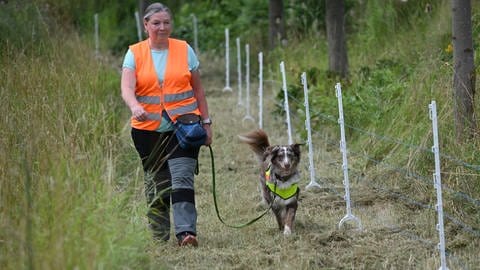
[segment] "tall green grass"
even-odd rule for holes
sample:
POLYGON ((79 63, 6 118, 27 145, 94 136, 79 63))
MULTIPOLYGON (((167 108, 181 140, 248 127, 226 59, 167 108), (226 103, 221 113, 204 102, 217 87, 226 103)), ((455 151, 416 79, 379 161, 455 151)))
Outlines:
POLYGON ((138 159, 125 139, 126 133, 122 132, 127 117, 120 97, 118 63, 95 57, 93 49, 89 47, 75 34, 52 33, 46 38, 36 40, 24 49, 9 43, 4 43, 0 61, 2 82, 0 95, 2 102, 0 109, 0 165, 0 264, 3 269, 144 269, 149 267, 150 259, 144 251, 148 242, 143 218, 145 211, 143 197, 137 198, 143 187, 142 176, 138 169, 138 159), (41 46, 41 53, 35 52, 41 46))

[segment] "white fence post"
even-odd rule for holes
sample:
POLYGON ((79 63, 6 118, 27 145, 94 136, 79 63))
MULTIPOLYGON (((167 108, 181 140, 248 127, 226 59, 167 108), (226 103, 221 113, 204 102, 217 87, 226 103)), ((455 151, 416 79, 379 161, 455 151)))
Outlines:
POLYGON ((99 20, 98 13, 95 13, 94 16, 94 31, 95 49, 95 55, 98 56, 99 56, 99 20))
POLYGON ((286 114, 286 118, 288 129, 288 142, 289 144, 293 144, 292 133, 290 119, 289 105, 288 98, 288 94, 286 81, 285 66, 283 60, 280 64, 280 68, 282 75, 283 88, 284 96, 284 109, 286 114))
POLYGON ((262 129, 263 127, 263 53, 259 52, 258 56, 259 68, 259 73, 258 77, 259 79, 258 98, 259 98, 258 103, 258 112, 259 122, 258 120, 259 128, 262 129))
POLYGON ((342 166, 344 177, 343 183, 345 188, 345 194, 344 198, 346 202, 346 209, 347 213, 341 220, 339 223, 340 228, 343 224, 343 223, 349 220, 352 220, 357 223, 359 231, 363 228, 360 221, 357 217, 353 215, 351 210, 350 191, 348 173, 347 145, 346 144, 344 123, 343 108, 342 95, 340 82, 335 85, 336 91, 336 95, 338 99, 338 103, 339 117, 338 122, 340 126, 341 135, 340 148, 341 153, 342 151, 342 156, 343 162, 342 166))
POLYGON ((249 44, 245 44, 245 49, 246 65, 245 63, 246 69, 245 79, 246 83, 246 100, 245 104, 246 108, 246 114, 244 118, 243 117, 243 121, 247 120, 251 121, 255 121, 254 120, 250 113, 250 60, 249 62, 250 57, 249 44))
POLYGON ((445 238, 444 231, 443 212, 442 191, 441 176, 439 151, 437 119, 436 102, 433 100, 429 106, 429 112, 431 121, 432 119, 433 138, 434 144, 432 148, 435 158, 435 172, 433 176, 434 185, 436 190, 437 200, 436 208, 438 215, 438 222, 436 228, 439 233, 439 237, 440 243, 438 244, 438 248, 440 253, 441 263, 440 270, 447 270, 446 258, 445 251, 445 238))
POLYGON ((199 54, 198 41, 197 21, 197 18, 193 12, 190 16, 192 17, 193 30, 194 34, 194 48, 196 53, 199 54))
POLYGON ((242 70, 241 63, 241 57, 240 38, 238 37, 236 38, 237 56, 237 62, 238 80, 238 105, 243 105, 242 98, 242 75, 241 68, 242 70))
POLYGON ((229 67, 230 63, 229 62, 229 30, 227 27, 225 30, 225 54, 226 72, 226 83, 224 88, 223 91, 227 91, 232 92, 232 88, 230 86, 230 80, 229 75, 230 77, 229 67))
POLYGON ((138 41, 141 41, 143 39, 142 36, 142 28, 141 21, 139 16, 139 12, 137 11, 135 11, 135 15, 136 25, 137 31, 138 41))
POLYGON ((306 189, 316 188, 314 187, 320 188, 321 186, 316 182, 315 177, 315 172, 313 156, 313 148, 311 132, 310 117, 309 107, 308 94, 308 89, 306 73, 304 71, 301 76, 301 82, 303 86, 304 90, 304 103, 306 116, 305 123, 306 128, 307 132, 307 136, 309 152, 309 164, 310 178, 310 182, 306 187, 306 189))

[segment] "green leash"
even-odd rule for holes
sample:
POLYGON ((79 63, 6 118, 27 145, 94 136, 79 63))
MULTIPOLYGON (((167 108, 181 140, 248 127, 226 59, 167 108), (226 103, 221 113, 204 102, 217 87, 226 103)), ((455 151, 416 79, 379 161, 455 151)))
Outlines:
MULTIPOLYGON (((220 215, 217 203, 216 192, 215 172, 213 151, 211 146, 208 146, 210 151, 211 160, 212 174, 212 191, 215 208, 215 209, 217 216, 222 223, 228 227, 235 228, 242 228, 250 225, 257 221, 265 215, 272 208, 276 195, 273 199, 271 203, 268 208, 262 214, 255 218, 245 223, 241 224, 233 224, 235 225, 228 224, 224 221, 220 215)), ((276 184, 275 187, 276 189, 276 184)))

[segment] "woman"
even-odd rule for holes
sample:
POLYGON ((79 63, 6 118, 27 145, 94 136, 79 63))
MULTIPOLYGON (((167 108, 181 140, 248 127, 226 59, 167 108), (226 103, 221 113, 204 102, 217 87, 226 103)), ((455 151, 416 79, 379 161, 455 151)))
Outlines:
POLYGON ((124 59, 121 83, 122 98, 131 110, 131 134, 135 147, 141 158, 145 176, 145 192, 149 209, 147 216, 155 239, 168 240, 170 233, 170 200, 173 213, 174 231, 180 246, 190 245, 197 246, 196 231, 197 215, 194 194, 194 174, 197 164, 199 147, 185 149, 178 146, 174 124, 178 117, 185 114, 198 115, 202 122, 207 134, 205 145, 210 145, 212 141, 211 121, 209 117, 208 108, 198 69, 199 62, 192 48, 184 41, 171 38, 173 19, 170 9, 161 3, 154 3, 147 7, 144 14, 144 26, 149 38, 129 47, 124 59))

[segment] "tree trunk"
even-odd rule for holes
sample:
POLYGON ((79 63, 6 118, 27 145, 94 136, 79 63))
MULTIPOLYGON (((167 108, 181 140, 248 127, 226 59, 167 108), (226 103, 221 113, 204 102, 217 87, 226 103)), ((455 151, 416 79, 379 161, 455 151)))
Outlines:
POLYGON ((471 8, 471 4, 470 0, 452 0, 452 24, 453 34, 452 38, 453 46, 454 73, 453 78, 454 110, 456 137, 457 141, 460 142, 472 137, 475 133, 476 127, 474 112, 475 80, 474 53, 472 35, 471 8))
POLYGON ((326 17, 327 39, 328 44, 329 66, 329 70, 339 75, 343 78, 348 77, 348 62, 346 42, 344 26, 344 12, 345 8, 344 4, 344 0, 326 0, 326 17))
POLYGON ((285 44, 286 42, 286 37, 284 17, 283 4, 283 0, 269 0, 269 48, 272 49, 276 47, 278 43, 285 44))

